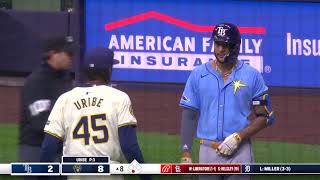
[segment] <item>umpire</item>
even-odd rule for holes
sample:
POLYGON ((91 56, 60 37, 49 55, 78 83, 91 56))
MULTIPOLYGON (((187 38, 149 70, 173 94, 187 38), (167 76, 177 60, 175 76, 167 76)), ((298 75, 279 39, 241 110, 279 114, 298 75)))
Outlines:
POLYGON ((40 154, 41 146, 44 136, 43 129, 50 113, 52 107, 59 96, 63 93, 71 89, 72 85, 72 80, 69 69, 72 67, 73 50, 72 45, 72 39, 63 37, 54 37, 46 40, 43 51, 43 60, 40 66, 33 71, 27 78, 22 90, 21 103, 21 115, 19 131, 19 141, 18 160, 21 162, 40 162, 40 154))

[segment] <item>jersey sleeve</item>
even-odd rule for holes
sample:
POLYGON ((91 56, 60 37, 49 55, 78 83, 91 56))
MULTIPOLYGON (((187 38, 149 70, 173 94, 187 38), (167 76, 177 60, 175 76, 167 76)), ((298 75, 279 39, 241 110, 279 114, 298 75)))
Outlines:
POLYGON ((266 85, 262 76, 259 72, 257 72, 254 85, 253 88, 253 98, 256 98, 260 96, 268 90, 268 87, 266 85))
POLYGON ((64 127, 64 123, 63 125, 64 119, 64 112, 65 98, 64 94, 60 96, 54 105, 52 110, 49 116, 45 126, 44 128, 44 132, 56 137, 62 140, 64 139, 64 131, 65 133, 64 127))
POLYGON ((128 125, 136 125, 137 123, 137 121, 133 113, 133 111, 131 101, 128 95, 125 95, 125 97, 122 103, 122 104, 119 109, 118 120, 118 127, 122 127, 128 125))
POLYGON ((194 71, 192 71, 189 77, 185 86, 184 91, 181 98, 179 105, 183 107, 188 108, 194 110, 198 110, 199 108, 199 92, 197 86, 198 88, 198 81, 196 77, 196 72, 194 71))

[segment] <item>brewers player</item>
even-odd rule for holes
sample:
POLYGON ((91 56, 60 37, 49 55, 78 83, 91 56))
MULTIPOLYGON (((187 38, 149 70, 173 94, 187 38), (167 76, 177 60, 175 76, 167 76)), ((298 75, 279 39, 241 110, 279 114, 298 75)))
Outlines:
MULTIPOLYGON (((45 139, 42 145, 41 161, 52 161, 53 154, 57 147, 57 142, 64 141, 63 154, 65 156, 110 156, 111 162, 118 163, 123 161, 123 154, 128 162, 132 162, 135 158, 138 162, 143 163, 144 159, 138 144, 136 134, 136 128, 137 121, 133 114, 130 100, 127 94, 121 91, 108 86, 111 76, 113 64, 118 61, 113 59, 114 55, 113 51, 103 48, 96 48, 86 54, 84 65, 84 72, 87 78, 86 84, 80 87, 77 87, 61 95, 55 104, 44 129, 46 133, 45 139)), ((110 177, 100 177, 103 179, 123 179, 123 176, 112 176, 110 177)), ((142 179, 146 179, 151 178, 148 176, 141 176, 142 179)), ((98 180, 98 177, 93 178, 98 180)))
MULTIPOLYGON (((216 25, 213 31, 214 51, 215 60, 204 64, 194 69, 191 73, 187 81, 180 103, 183 108, 181 124, 182 163, 192 163, 191 155, 192 141, 195 130, 197 126, 197 137, 200 141, 199 163, 249 163, 253 162, 253 153, 251 145, 250 137, 274 122, 274 114, 272 110, 268 90, 260 73, 252 67, 238 60, 238 56, 241 42, 241 37, 238 29, 235 25, 228 23, 221 23, 216 25), (250 122, 248 118, 252 110, 256 116, 254 120, 250 122), (199 115, 198 126, 196 119, 197 115, 199 115)), ((248 176, 201 176, 200 179, 212 179, 216 178, 233 179, 248 179, 248 176)))

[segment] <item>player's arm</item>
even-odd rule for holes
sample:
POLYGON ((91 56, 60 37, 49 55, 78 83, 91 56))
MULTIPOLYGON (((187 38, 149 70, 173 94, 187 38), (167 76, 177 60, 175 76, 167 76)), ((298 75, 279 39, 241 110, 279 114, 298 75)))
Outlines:
POLYGON ((44 129, 45 124, 50 113, 50 112, 49 108, 48 111, 41 112, 40 114, 36 115, 31 115, 30 122, 30 128, 37 132, 43 132, 43 127, 44 129))
POLYGON ((144 163, 144 160, 140 149, 137 141, 136 130, 137 121, 133 114, 133 112, 131 102, 129 97, 125 94, 123 98, 122 104, 119 109, 118 122, 118 134, 121 148, 128 162, 130 163, 135 159, 140 163, 144 163))
POLYGON ((29 101, 26 105, 27 107, 26 112, 27 110, 29 115, 30 121, 30 128, 37 132, 43 132, 43 129, 50 113, 50 111, 52 107, 52 100, 48 99, 36 99, 32 101, 29 101))
POLYGON ((43 129, 47 120, 53 104, 53 100, 48 98, 47 97, 47 91, 42 87, 44 86, 39 86, 39 80, 35 81, 33 81, 25 85, 22 97, 23 98, 22 100, 24 108, 22 109, 27 115, 29 120, 28 123, 30 123, 28 127, 34 131, 41 133, 43 132, 43 129))
POLYGON ((252 136, 269 125, 271 125, 275 119, 274 114, 272 109, 270 97, 268 93, 268 88, 265 84, 265 83, 261 74, 257 72, 255 75, 255 79, 253 87, 253 97, 251 103, 252 101, 253 112, 256 116, 257 117, 253 120, 251 122, 246 128, 242 129, 239 133, 241 139, 245 139, 250 137, 252 136))
POLYGON ((133 161, 135 159, 140 163, 144 163, 144 159, 137 140, 136 131, 136 127, 133 125, 126 125, 128 126, 123 126, 119 128, 118 129, 119 138, 120 144, 122 151, 124 154, 126 159, 129 163, 133 161))
POLYGON ((61 148, 62 144, 62 140, 59 138, 50 134, 46 133, 45 132, 45 136, 41 147, 40 158, 40 162, 53 162, 55 159, 56 155, 61 148))
POLYGON ((275 118, 273 110, 272 110, 270 98, 268 93, 265 93, 253 99, 252 103, 253 107, 253 111, 256 117, 248 126, 240 131, 239 134, 242 139, 245 139, 252 136, 261 130, 268 126, 272 124, 275 118))
POLYGON ((255 113, 256 117, 256 118, 251 121, 250 124, 243 129, 230 135, 222 142, 218 148, 219 152, 225 155, 232 155, 243 140, 248 138, 254 135, 258 132, 265 128, 273 123, 275 117, 274 116, 274 112, 272 111, 270 99, 268 94, 264 92, 264 94, 256 98, 254 98, 252 102, 253 106, 253 112, 255 113))
POLYGON ((191 109, 187 108, 183 108, 182 112, 181 125, 181 141, 182 155, 181 162, 184 163, 192 163, 192 157, 191 153, 192 151, 193 139, 195 135, 197 124, 197 119, 196 121, 197 116, 197 112, 191 109))
POLYGON ((193 142, 193 139, 195 135, 197 124, 197 113, 199 109, 199 100, 198 83, 198 79, 196 75, 197 74, 195 70, 193 71, 192 71, 188 79, 181 99, 179 105, 183 108, 181 116, 181 143, 182 155, 181 162, 184 163, 191 163, 192 161, 191 155, 193 142))
POLYGON ((62 144, 64 137, 64 128, 63 121, 64 123, 63 108, 64 103, 65 105, 65 100, 64 95, 61 95, 56 102, 52 109, 45 126, 43 130, 41 130, 45 132, 45 136, 41 147, 40 161, 43 162, 50 162, 54 161, 57 154, 62 148, 62 144))
POLYGON ((229 155, 233 154, 243 140, 248 138, 252 136, 266 127, 272 124, 275 118, 271 107, 271 103, 270 98, 267 92, 268 88, 265 84, 261 74, 256 71, 255 77, 255 81, 253 87, 253 96, 252 103, 253 111, 257 117, 249 123, 250 124, 243 129, 230 135, 222 142, 218 148, 219 152, 225 155, 229 155))
MULTIPOLYGON (((118 130, 120 145, 123 153, 128 163, 132 162, 134 159, 136 160, 140 163, 144 163, 144 159, 137 140, 136 130, 136 126, 134 125, 127 125, 119 128, 118 130)), ((151 180, 151 176, 149 175, 140 175, 140 179, 145 180, 151 180)))
MULTIPOLYGON (((133 114, 133 111, 131 103, 129 96, 125 94, 124 96, 123 103, 120 109, 118 118, 119 118, 118 122, 119 124, 118 129, 118 133, 121 149, 128 163, 132 162, 135 158, 139 163, 143 163, 145 162, 140 148, 137 140, 136 129, 137 121, 133 114)), ((149 175, 140 175, 140 179, 145 180, 151 180, 151 176, 149 175)))

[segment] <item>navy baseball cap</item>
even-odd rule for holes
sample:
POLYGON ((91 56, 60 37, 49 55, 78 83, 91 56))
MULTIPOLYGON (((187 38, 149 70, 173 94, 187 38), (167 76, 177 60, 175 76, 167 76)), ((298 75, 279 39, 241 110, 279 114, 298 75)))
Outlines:
POLYGON ((74 41, 71 35, 66 37, 62 36, 57 36, 55 37, 51 37, 46 39, 44 43, 44 52, 48 52, 52 50, 59 52, 66 52, 70 54, 72 56, 75 49, 74 45, 74 41))
POLYGON ((110 49, 101 47, 97 47, 99 48, 89 49, 85 55, 83 66, 84 69, 90 69, 95 70, 93 69, 103 70, 109 68, 113 66, 113 64, 118 64, 121 62, 118 60, 114 59, 114 52, 110 49))

